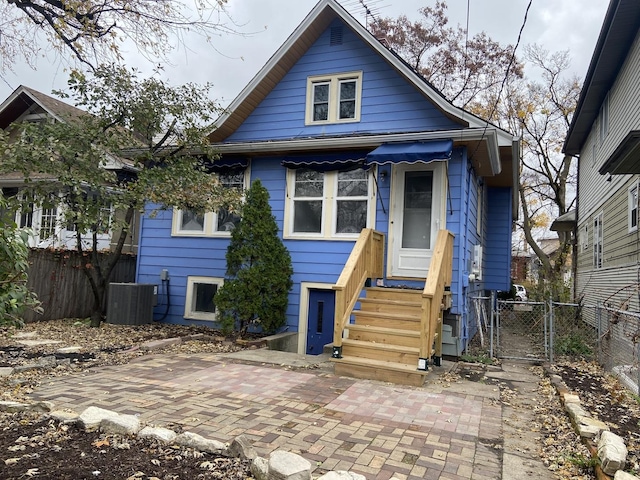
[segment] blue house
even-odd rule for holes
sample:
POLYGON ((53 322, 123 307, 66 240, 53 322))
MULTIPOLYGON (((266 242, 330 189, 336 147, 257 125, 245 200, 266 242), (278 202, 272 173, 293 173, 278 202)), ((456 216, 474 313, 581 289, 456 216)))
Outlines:
MULTIPOLYGON (((460 355, 476 328, 469 320, 470 298, 492 290, 509 290, 512 223, 517 210, 517 180, 518 142, 512 135, 449 103, 444 97, 333 0, 321 0, 234 101, 209 138, 222 155, 213 172, 227 185, 246 188, 256 178, 270 191, 270 203, 285 244, 291 254, 294 272, 285 328, 296 339, 293 350, 302 353, 320 353, 325 345, 333 343, 336 368, 350 357, 359 357, 365 341, 380 346, 395 343, 389 352, 371 353, 371 362, 406 363, 409 371, 424 371, 443 354, 460 355), (399 323, 417 315, 417 333, 393 341, 395 333, 410 328, 399 323), (361 330, 367 327, 378 329, 374 333, 361 330)), ((171 281, 168 307, 162 295, 154 315, 169 322, 187 324, 215 322, 215 293, 224 280, 225 258, 231 228, 241 219, 219 211, 197 216, 187 211, 170 210, 142 218, 137 282, 158 283, 162 271, 167 269, 171 281)), ((360 368, 355 359, 352 374, 360 368)))

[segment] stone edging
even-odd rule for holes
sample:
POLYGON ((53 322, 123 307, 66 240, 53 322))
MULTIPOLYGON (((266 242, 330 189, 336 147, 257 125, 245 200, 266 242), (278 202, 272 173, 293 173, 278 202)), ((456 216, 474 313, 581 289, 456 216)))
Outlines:
MULTIPOLYGON (((229 443, 223 443, 188 431, 178 434, 169 429, 160 427, 142 426, 138 416, 123 414, 93 406, 88 407, 80 414, 74 412, 55 410, 53 402, 45 401, 30 403, 0 401, 0 411, 10 413, 27 411, 35 412, 64 424, 76 424, 87 431, 99 430, 107 434, 135 435, 141 438, 152 438, 168 445, 177 445, 191 448, 203 452, 252 461, 250 469, 256 480, 312 480, 312 464, 300 455, 282 450, 271 452, 268 459, 259 456, 248 438, 242 434, 229 443)), ((315 480, 367 480, 362 474, 345 471, 329 471, 315 480)), ((394 476, 391 480, 397 480, 394 476)))
POLYGON ((616 480, 640 480, 639 478, 623 471, 626 461, 627 449, 622 438, 609 431, 609 427, 605 423, 591 417, 587 411, 583 409, 578 395, 571 393, 561 377, 552 371, 549 364, 545 364, 543 368, 551 383, 555 388, 563 405, 571 420, 574 429, 588 449, 592 457, 598 460, 594 468, 597 480, 611 480, 612 476, 616 480))

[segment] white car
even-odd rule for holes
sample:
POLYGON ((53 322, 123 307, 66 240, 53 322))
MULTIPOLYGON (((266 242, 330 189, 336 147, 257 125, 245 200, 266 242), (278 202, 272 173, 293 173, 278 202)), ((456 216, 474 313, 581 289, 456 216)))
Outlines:
POLYGON ((515 296, 516 300, 523 301, 527 301, 528 299, 527 292, 524 286, 518 284, 514 284, 514 287, 516 290, 515 296))

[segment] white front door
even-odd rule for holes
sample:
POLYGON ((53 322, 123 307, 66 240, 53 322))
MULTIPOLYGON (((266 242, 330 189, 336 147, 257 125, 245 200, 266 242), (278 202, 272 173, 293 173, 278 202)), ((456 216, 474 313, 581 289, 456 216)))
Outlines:
POLYGON ((388 256, 390 277, 426 278, 438 230, 445 228, 445 187, 444 162, 434 162, 430 164, 397 165, 393 168, 389 235, 390 252, 388 256))

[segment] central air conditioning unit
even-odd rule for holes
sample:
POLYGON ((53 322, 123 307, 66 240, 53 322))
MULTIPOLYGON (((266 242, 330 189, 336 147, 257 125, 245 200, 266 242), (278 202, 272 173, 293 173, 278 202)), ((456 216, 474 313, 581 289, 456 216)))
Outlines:
POLYGON ((153 308, 157 303, 157 286, 153 284, 125 283, 109 283, 107 311, 107 323, 126 325, 139 325, 148 324, 153 321, 153 308))

